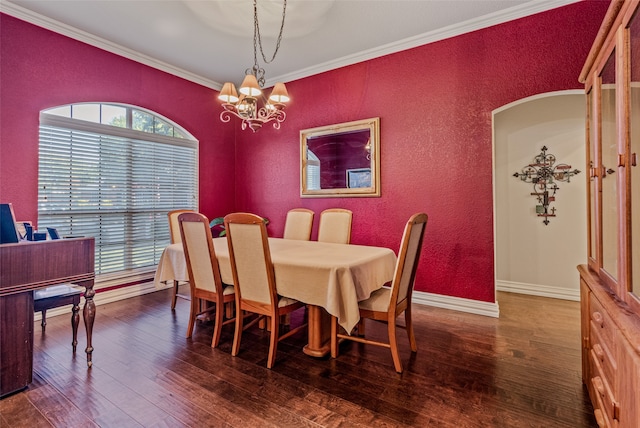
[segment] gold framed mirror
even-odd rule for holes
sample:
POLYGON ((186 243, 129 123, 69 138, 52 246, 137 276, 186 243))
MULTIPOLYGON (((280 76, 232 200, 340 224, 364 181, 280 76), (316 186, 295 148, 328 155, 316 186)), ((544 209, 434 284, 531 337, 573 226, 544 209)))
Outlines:
POLYGON ((379 117, 361 120, 306 129, 300 131, 301 150, 300 154, 301 162, 301 197, 380 197, 380 146, 379 117))

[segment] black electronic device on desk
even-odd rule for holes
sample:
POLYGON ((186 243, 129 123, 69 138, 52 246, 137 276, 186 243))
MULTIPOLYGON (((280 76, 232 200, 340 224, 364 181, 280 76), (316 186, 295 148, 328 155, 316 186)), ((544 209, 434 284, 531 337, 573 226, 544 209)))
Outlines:
POLYGON ((12 243, 16 243, 20 240, 18 232, 16 227, 16 223, 14 211, 11 203, 2 203, 0 206, 0 244, 12 243))
POLYGON ((47 230, 49 235, 52 240, 60 239, 60 237, 59 233, 56 228, 47 227, 47 230))

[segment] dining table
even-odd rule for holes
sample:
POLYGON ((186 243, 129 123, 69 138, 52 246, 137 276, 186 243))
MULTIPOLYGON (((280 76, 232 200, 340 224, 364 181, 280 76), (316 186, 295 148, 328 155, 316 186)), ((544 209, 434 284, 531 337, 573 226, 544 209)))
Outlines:
MULTIPOLYGON (((396 263, 396 254, 390 248, 349 244, 340 244, 312 241, 295 240, 269 237, 268 242, 275 274, 277 291, 279 295, 300 301, 308 305, 308 343, 303 350, 305 354, 317 357, 325 356, 330 350, 330 316, 336 316, 339 324, 349 334, 360 321, 358 302, 369 298, 372 293, 392 280, 396 263)), ((168 245, 162 253, 154 278, 154 284, 157 289, 165 288, 168 281, 188 281, 188 272, 182 243, 168 245)), ((213 238, 214 247, 220 270, 222 282, 226 284, 234 284, 226 237, 213 238)))

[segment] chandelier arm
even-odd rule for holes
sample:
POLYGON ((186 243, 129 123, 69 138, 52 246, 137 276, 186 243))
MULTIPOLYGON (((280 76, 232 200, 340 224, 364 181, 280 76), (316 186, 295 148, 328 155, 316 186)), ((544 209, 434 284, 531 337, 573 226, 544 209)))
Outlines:
POLYGON ((221 122, 226 123, 228 123, 231 119, 229 112, 223 110, 220 115, 220 118, 221 122))
POLYGON ((269 121, 276 120, 282 121, 285 119, 280 117, 287 117, 282 110, 271 110, 263 107, 258 110, 256 115, 257 119, 258 119, 264 123, 271 122, 269 121))
POLYGON ((275 119, 275 123, 274 121, 273 126, 275 129, 280 129, 280 124, 286 120, 286 114, 284 111, 280 110, 275 119))
POLYGON ((238 114, 235 110, 230 109, 226 109, 221 112, 220 116, 220 120, 225 123, 230 122, 231 118, 232 115, 238 118, 243 119, 243 117, 238 114))

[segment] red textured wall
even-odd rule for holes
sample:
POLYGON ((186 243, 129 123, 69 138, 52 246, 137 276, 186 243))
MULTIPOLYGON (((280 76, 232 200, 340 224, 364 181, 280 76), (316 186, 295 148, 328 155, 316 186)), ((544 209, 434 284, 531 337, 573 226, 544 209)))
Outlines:
MULTIPOLYGON (((416 282, 417 290, 490 302, 495 300, 494 281, 492 158, 491 111, 518 99, 545 92, 581 88, 577 78, 609 3, 589 0, 464 35, 307 78, 286 84, 292 98, 287 120, 279 131, 267 127, 254 134, 247 132, 237 134, 237 209, 256 212, 271 219, 270 234, 281 237, 286 209, 306 206, 318 214, 327 207, 343 207, 354 211, 352 243, 384 246, 398 250, 404 224, 411 214, 424 210, 430 216, 416 282), (363 198, 302 199, 299 195, 299 130, 377 116, 381 118, 381 164, 382 198, 363 198)), ((314 236, 318 233, 316 216, 314 236)))
POLYGON ((221 124, 217 116, 217 93, 210 89, 29 24, 5 14, 0 15, 0 202, 13 202, 17 217, 37 221, 38 130, 39 111, 53 106, 86 101, 110 101, 130 104, 147 108, 173 120, 193 134, 200 142, 200 210, 212 217, 225 214, 234 209, 234 151, 233 146, 234 130, 221 124))
POLYGON ((328 207, 346 207, 354 212, 352 242, 398 248, 404 222, 416 211, 428 212, 429 222, 415 289, 490 302, 494 302, 493 224, 491 111, 509 102, 538 93, 582 87, 576 80, 609 2, 587 1, 428 45, 288 83, 292 101, 282 130, 240 131, 237 123, 223 124, 218 121, 219 109, 212 90, 0 14, 0 202, 13 202, 20 219, 37 219, 38 112, 47 107, 81 101, 106 101, 123 102, 151 109, 179 123, 200 140, 200 209, 211 218, 236 210, 253 211, 271 219, 270 234, 281 237, 286 210, 303 205, 319 212, 328 207), (381 120, 382 198, 300 199, 299 192, 299 129, 380 116, 381 120))

